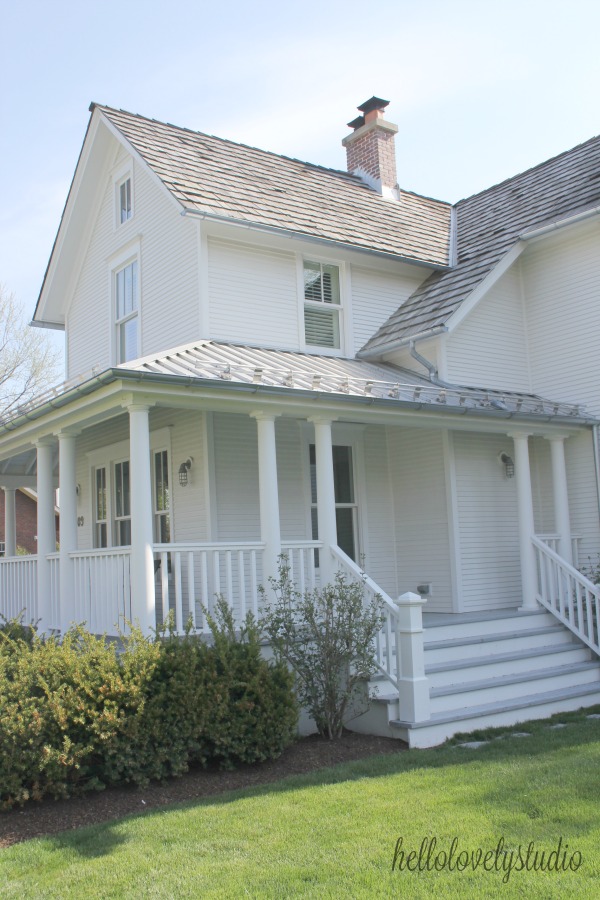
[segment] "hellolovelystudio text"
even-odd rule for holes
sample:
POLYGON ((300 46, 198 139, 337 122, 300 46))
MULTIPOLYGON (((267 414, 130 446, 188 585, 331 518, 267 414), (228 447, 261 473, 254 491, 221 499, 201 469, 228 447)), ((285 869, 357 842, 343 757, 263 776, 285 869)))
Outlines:
POLYGON ((407 872, 439 871, 446 870, 459 873, 481 869, 487 872, 504 872, 502 882, 507 884, 513 872, 576 872, 584 862, 581 852, 576 850, 570 852, 568 844, 564 844, 561 836, 556 847, 550 850, 538 848, 532 840, 526 847, 520 844, 512 848, 507 847, 503 836, 499 839, 496 846, 492 849, 477 848, 469 850, 460 848, 458 837, 454 837, 446 850, 443 845, 439 845, 436 837, 424 837, 419 848, 409 850, 404 848, 404 839, 401 835, 396 842, 392 864, 392 871, 407 872))

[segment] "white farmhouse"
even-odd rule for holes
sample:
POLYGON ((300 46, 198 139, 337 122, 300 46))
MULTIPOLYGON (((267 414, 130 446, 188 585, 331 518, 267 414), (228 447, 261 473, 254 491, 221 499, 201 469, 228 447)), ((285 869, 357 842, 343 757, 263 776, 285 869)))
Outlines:
POLYGON ((330 580, 338 568, 351 575, 367 572, 366 590, 384 595, 387 618, 376 649, 382 687, 375 708, 354 726, 396 735, 424 747, 460 730, 518 721, 600 702, 599 593, 577 570, 600 552, 597 424, 600 410, 600 137, 453 206, 408 192, 396 184, 395 127, 383 117, 387 102, 374 97, 362 105, 346 139, 349 172, 335 171, 95 104, 35 312, 34 325, 66 330, 67 381, 0 423, 0 484, 6 492, 6 558, 0 560, 0 612, 9 617, 23 609, 48 632, 85 620, 93 632, 113 634, 130 619, 149 632, 172 610, 179 630, 190 616, 199 632, 207 630, 203 610, 222 592, 239 618, 259 604, 258 586, 274 574, 283 551, 300 589, 330 580), (14 557, 14 490, 29 485, 38 491, 38 556, 14 557), (53 490, 60 486, 60 552, 55 552, 53 490))

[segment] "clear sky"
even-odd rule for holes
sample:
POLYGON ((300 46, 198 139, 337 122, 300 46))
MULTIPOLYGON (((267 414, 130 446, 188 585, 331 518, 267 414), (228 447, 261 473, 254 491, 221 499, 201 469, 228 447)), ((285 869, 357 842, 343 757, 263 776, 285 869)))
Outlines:
POLYGON ((300 3, 270 0, 162 0, 0 0, 0 278, 29 312, 33 311, 87 124, 91 100, 335 168, 346 168, 342 140, 359 104, 374 94, 391 100, 386 117, 400 126, 396 140, 399 182, 403 188, 450 201, 472 194, 600 133, 600 1, 591 0, 304 0, 300 3))

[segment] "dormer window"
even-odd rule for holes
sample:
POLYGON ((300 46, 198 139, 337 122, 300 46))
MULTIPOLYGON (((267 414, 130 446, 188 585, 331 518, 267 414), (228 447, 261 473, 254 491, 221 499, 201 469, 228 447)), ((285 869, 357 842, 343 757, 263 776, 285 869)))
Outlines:
POLYGON ((123 224, 132 217, 132 194, 131 177, 127 177, 118 184, 118 223, 123 224))
POLYGON ((306 345, 334 349, 341 349, 340 338, 340 271, 338 266, 305 260, 303 265, 304 285, 304 311, 305 341, 306 345))

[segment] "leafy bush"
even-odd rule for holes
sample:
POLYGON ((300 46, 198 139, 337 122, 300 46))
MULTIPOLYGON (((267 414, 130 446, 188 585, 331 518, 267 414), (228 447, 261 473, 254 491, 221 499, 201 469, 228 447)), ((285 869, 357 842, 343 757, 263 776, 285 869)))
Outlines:
POLYGON ((280 557, 279 578, 270 580, 276 598, 269 604, 263 589, 266 607, 262 626, 278 660, 287 662, 295 674, 298 699, 314 719, 319 733, 331 739, 341 736, 345 722, 367 710, 369 704, 363 683, 375 672, 374 655, 375 638, 383 623, 383 602, 377 596, 372 604, 366 604, 363 584, 359 581, 349 580, 341 573, 336 574, 334 583, 302 594, 296 590, 290 576, 290 568, 286 557, 280 557))
POLYGON ((212 646, 188 633, 182 639, 169 632, 150 640, 135 630, 119 646, 87 633, 83 627, 73 628, 61 639, 22 635, 18 622, 10 622, 0 635, 0 809, 46 796, 65 797, 77 792, 128 781, 143 785, 151 779, 181 774, 193 763, 228 766, 276 757, 294 737, 297 715, 291 675, 283 664, 270 664, 261 657, 257 626, 249 618, 239 638, 235 635, 231 614, 222 601, 212 626, 212 646))

